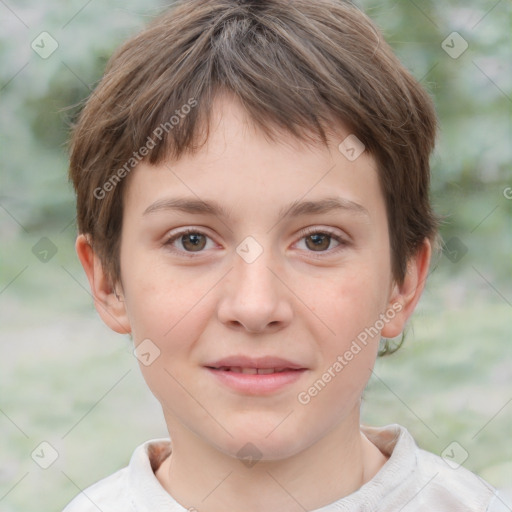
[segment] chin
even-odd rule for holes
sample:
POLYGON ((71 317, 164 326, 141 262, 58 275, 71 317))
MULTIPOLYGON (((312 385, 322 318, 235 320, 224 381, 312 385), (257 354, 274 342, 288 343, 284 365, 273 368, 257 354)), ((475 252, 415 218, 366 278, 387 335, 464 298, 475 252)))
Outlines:
MULTIPOLYGON (((269 461, 286 459, 295 455, 307 448, 314 440, 304 439, 305 431, 297 425, 284 424, 290 418, 284 419, 287 414, 282 414, 277 422, 274 416, 270 420, 262 421, 261 415, 254 415, 254 421, 240 424, 225 425, 233 437, 226 435, 221 439, 211 440, 216 449, 232 457, 241 459, 252 458, 269 461)), ((308 437, 312 436, 310 431, 308 437)))

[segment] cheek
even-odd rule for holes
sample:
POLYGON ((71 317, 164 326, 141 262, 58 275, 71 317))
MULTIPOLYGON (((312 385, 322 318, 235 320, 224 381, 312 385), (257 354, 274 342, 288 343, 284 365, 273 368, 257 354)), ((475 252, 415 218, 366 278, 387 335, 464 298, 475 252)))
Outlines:
MULTIPOLYGON (((371 375, 379 347, 380 336, 375 326, 385 302, 385 295, 374 274, 361 269, 360 273, 341 273, 326 287, 317 290, 314 296, 315 303, 314 312, 323 320, 322 327, 312 327, 317 331, 312 335, 317 337, 317 349, 320 356, 319 363, 310 379, 301 390, 301 394, 297 396, 298 407, 303 408, 303 415, 304 428, 316 432, 319 423, 332 425, 342 420, 359 407, 360 397, 371 375), (325 334, 324 323, 329 327, 330 333, 325 334)), ((315 320, 316 325, 321 324, 315 320)))
POLYGON ((315 308, 321 318, 325 318, 325 322, 335 334, 338 344, 343 344, 353 339, 363 330, 374 325, 380 313, 382 313, 387 303, 387 280, 382 279, 382 274, 372 268, 363 267, 347 269, 327 281, 330 283, 315 292, 315 308))
MULTIPOLYGON (((200 301, 209 288, 170 279, 165 279, 158 271, 158 280, 153 280, 151 275, 145 274, 132 282, 132 291, 127 305, 135 346, 148 347, 154 361, 147 365, 140 359, 140 369, 148 386, 168 413, 172 407, 178 410, 183 407, 190 407, 190 398, 179 383, 187 382, 189 373, 194 366, 194 349, 212 312, 206 309, 207 301, 200 301)), ((204 417, 198 417, 196 421, 205 421, 204 417)))
POLYGON ((195 318, 201 310, 200 301, 208 290, 208 283, 211 279, 203 278, 192 275, 188 269, 173 268, 163 255, 157 251, 137 250, 136 244, 127 239, 122 249, 122 268, 125 278, 123 282, 125 293, 127 311, 132 328, 132 333, 136 342, 146 338, 153 338, 166 342, 182 338, 175 335, 184 325, 193 311, 195 318))
POLYGON ((149 278, 135 284, 137 293, 131 294, 127 306, 128 313, 131 322, 133 335, 136 341, 146 338, 157 340, 161 350, 170 351, 178 351, 199 333, 207 320, 206 302, 202 300, 209 288, 176 280, 166 280, 160 275, 157 282, 151 282, 149 278))

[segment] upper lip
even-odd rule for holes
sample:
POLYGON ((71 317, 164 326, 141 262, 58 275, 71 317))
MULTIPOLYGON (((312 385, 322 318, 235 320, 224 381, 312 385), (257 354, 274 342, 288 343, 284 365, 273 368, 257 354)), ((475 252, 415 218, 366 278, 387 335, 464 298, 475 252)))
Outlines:
POLYGON ((225 367, 238 367, 245 368, 268 369, 291 369, 296 370, 301 369, 305 369, 305 367, 297 363, 282 358, 271 356, 257 357, 250 357, 242 355, 234 355, 205 364, 206 367, 216 368, 225 367))

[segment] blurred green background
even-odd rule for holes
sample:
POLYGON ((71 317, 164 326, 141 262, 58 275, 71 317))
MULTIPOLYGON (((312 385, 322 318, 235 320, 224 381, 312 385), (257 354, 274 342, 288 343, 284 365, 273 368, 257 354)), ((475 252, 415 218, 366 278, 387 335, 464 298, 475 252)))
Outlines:
MULTIPOLYGON (((1 356, 0 361, 0 510, 7 512, 23 510, 58 511, 81 489, 127 464, 134 447, 145 440, 167 435, 158 404, 144 385, 128 338, 110 332, 95 313, 86 280, 73 249, 76 232, 73 194, 66 177, 68 124, 78 110, 73 106, 92 92, 112 51, 167 5, 157 0, 90 1, 73 0, 45 2, 13 0, 0 2, 0 153, 1 157, 0 222, 1 250, 0 285, 1 356), (59 458, 46 470, 36 464, 31 454, 44 440, 53 446, 59 458), (49 57, 52 41, 35 46, 46 30, 59 45, 49 57)), ((427 288, 409 328, 406 343, 394 356, 379 359, 364 398, 363 420, 372 425, 405 424, 421 447, 439 454, 455 440, 467 455, 463 465, 499 487, 511 491, 512 457, 512 336, 511 227, 512 196, 512 83, 511 4, 507 1, 365 1, 358 2, 379 26, 403 62, 434 96, 442 129, 433 161, 433 199, 436 211, 445 218, 441 231, 445 246, 433 264, 427 288)), ((47 460, 53 452, 43 446, 47 460)))

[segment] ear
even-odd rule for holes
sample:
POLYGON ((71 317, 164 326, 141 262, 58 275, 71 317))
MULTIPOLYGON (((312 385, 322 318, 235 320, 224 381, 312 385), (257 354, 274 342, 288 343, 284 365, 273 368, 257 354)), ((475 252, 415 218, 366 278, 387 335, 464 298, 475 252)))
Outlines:
POLYGON ((393 338, 399 336, 402 332, 409 318, 412 314, 420 298, 423 291, 429 268, 431 256, 431 245, 429 240, 425 239, 414 256, 410 259, 408 263, 405 277, 402 284, 395 283, 392 288, 388 305, 388 311, 392 311, 396 312, 395 316, 387 322, 381 332, 381 336, 385 338, 393 338))
POLYGON ((78 256, 87 276, 93 297, 95 307, 105 324, 113 330, 121 334, 126 334, 131 332, 130 324, 126 312, 125 303, 122 296, 122 292, 116 292, 109 279, 98 256, 94 251, 86 236, 88 235, 80 234, 77 238, 75 246, 78 256))

